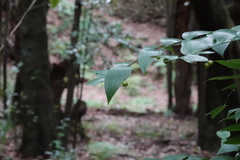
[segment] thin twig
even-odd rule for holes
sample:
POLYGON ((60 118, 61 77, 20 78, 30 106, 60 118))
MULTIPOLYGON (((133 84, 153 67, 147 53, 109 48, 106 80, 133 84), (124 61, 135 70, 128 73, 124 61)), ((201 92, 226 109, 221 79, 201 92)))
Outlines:
MULTIPOLYGON (((18 23, 10 33, 7 37, 5 41, 8 41, 9 40, 9 36, 10 38, 17 29, 18 29, 21 24, 23 20, 26 16, 28 12, 32 9, 33 5, 35 4, 37 0, 33 0, 29 7, 28 8, 24 13, 18 23)), ((1 52, 4 46, 4 44, 3 44, 0 49, 1 52)))

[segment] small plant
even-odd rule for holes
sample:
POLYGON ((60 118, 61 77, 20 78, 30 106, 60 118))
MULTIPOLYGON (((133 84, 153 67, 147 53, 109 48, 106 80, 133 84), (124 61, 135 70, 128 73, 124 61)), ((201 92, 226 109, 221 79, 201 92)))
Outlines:
POLYGON ((75 160, 76 158, 76 149, 73 149, 69 150, 65 149, 62 145, 62 142, 58 140, 54 140, 56 141, 53 141, 50 145, 55 147, 56 149, 52 151, 47 151, 44 153, 50 156, 51 157, 47 160, 75 160))

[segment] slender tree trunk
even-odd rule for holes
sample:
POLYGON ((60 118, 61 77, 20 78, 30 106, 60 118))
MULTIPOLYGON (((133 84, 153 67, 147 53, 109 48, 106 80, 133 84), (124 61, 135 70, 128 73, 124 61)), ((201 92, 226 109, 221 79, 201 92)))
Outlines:
MULTIPOLYGON (((173 29, 175 24, 176 4, 177 1, 175 0, 166 0, 166 10, 167 28, 167 37, 173 37, 174 35, 174 29, 173 29)), ((173 69, 173 65, 172 61, 171 61, 167 63, 167 81, 168 99, 168 109, 171 110, 173 109, 173 90, 172 88, 173 84, 172 75, 173 69)), ((171 54, 171 52, 169 51, 167 51, 170 56, 171 54)))
MULTIPOLYGON (((176 73, 175 86, 176 106, 174 110, 178 115, 182 116, 182 117, 186 115, 191 114, 190 102, 191 88, 190 90, 192 79, 192 66, 189 64, 183 61, 179 60, 180 61, 176 61, 175 68, 176 73)), ((188 31, 189 22, 190 14, 190 7, 189 5, 185 5, 186 0, 170 0, 172 1, 167 1, 167 5, 169 10, 168 13, 168 18, 172 19, 168 19, 168 25, 167 32, 168 36, 174 37, 177 38, 182 38, 181 36, 183 32, 188 31)), ((171 81, 171 71, 172 63, 168 64, 168 80, 169 102, 169 108, 171 104, 172 93, 171 95, 171 86, 173 84, 169 81, 171 81)), ((180 56, 181 54, 179 50, 181 48, 177 48, 176 50, 176 54, 180 56)))
MULTIPOLYGON (((67 88, 68 90, 64 116, 66 118, 70 118, 71 110, 73 102, 74 90, 76 83, 76 79, 75 75, 79 69, 79 65, 75 64, 74 62, 75 62, 77 58, 75 54, 72 54, 69 61, 68 62, 68 79, 67 88)), ((82 8, 81 0, 75 0, 75 4, 74 17, 72 29, 71 41, 72 49, 75 49, 78 41, 79 35, 79 27, 82 8)), ((64 146, 67 147, 69 131, 69 127, 67 127, 64 139, 64 146)))
MULTIPOLYGON (((56 124, 53 106, 52 96, 50 88, 50 68, 47 47, 46 19, 47 7, 46 5, 41 5, 47 2, 47 0, 38 0, 35 4, 36 8, 32 9, 26 16, 18 29, 16 37, 16 51, 18 54, 20 62, 23 65, 20 67, 19 80, 20 78, 21 88, 20 99, 17 110, 21 111, 20 112, 21 122, 23 127, 23 131, 22 140, 19 152, 23 157, 35 157, 39 155, 43 156, 45 151, 49 150, 49 143, 55 139, 55 126, 56 124)), ((18 21, 19 20, 32 2, 28 0, 21 0, 18 5, 17 12, 18 21)))

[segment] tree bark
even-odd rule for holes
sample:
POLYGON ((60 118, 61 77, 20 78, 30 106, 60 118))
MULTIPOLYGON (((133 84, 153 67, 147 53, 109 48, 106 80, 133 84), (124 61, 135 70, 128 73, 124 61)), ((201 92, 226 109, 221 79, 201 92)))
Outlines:
MULTIPOLYGON (((21 121, 23 128, 23 132, 21 145, 19 151, 23 158, 28 157, 35 157, 41 155, 43 156, 45 151, 49 150, 49 143, 55 139, 55 128, 56 122, 54 113, 52 95, 50 87, 50 68, 47 47, 46 18, 47 6, 43 5, 48 0, 38 0, 35 4, 36 8, 32 9, 25 17, 17 31, 16 38, 16 51, 18 54, 20 62, 23 65, 20 67, 19 78, 21 85, 21 92, 19 96, 20 100, 17 108, 21 113, 21 121)), ((16 12, 19 20, 23 14, 28 8, 32 1, 26 0, 20 0, 16 12)))
MULTIPOLYGON (((176 106, 174 110, 176 113, 182 117, 191 114, 192 111, 190 107, 191 84, 192 80, 192 66, 184 61, 178 60, 175 64, 176 77, 175 82, 175 86, 176 106)), ((170 0, 172 1, 167 2, 168 8, 172 8, 168 10, 168 18, 173 17, 175 18, 171 19, 168 19, 167 25, 168 23, 167 33, 169 37, 182 38, 182 33, 188 31, 189 22, 190 14, 190 7, 189 5, 185 5, 186 0, 170 0)), ((168 91, 171 92, 171 88, 172 82, 170 82, 171 80, 171 73, 169 73, 171 69, 171 64, 172 63, 168 64, 168 91)), ((178 46, 175 51, 177 55, 181 56, 180 49, 178 46)), ((170 108, 171 102, 172 95, 170 92, 169 94, 169 106, 170 108)))

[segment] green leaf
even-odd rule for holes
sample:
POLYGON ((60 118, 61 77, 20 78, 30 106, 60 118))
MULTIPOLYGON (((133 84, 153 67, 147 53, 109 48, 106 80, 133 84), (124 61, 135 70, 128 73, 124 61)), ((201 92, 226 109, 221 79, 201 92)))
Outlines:
POLYGON ((240 59, 232 59, 230 60, 221 60, 215 61, 218 63, 229 68, 235 69, 239 69, 240 71, 240 59))
POLYGON ((169 51, 173 54, 175 54, 173 47, 169 46, 170 47, 163 48, 169 51))
POLYGON ((187 55, 185 56, 179 57, 179 59, 181 59, 189 63, 198 62, 206 62, 209 60, 207 58, 202 56, 196 55, 187 55))
POLYGON ((238 85, 237 83, 232 83, 234 84, 231 84, 223 88, 222 91, 230 89, 231 91, 235 90, 238 85))
POLYGON ((228 47, 230 43, 226 43, 220 44, 221 43, 217 43, 214 45, 215 46, 211 48, 216 52, 222 57, 224 56, 224 53, 227 48, 228 47))
POLYGON ((178 56, 170 55, 162 55, 159 57, 170 60, 174 60, 178 59, 178 56))
POLYGON ((201 157, 195 156, 190 156, 185 160, 209 160, 209 159, 201 157))
POLYGON ((60 2, 62 0, 50 0, 51 7, 53 8, 57 6, 60 2))
POLYGON ((224 42, 233 40, 235 36, 236 38, 237 34, 237 31, 230 29, 219 29, 221 30, 214 31, 213 34, 214 38, 219 42, 224 42))
POLYGON ((182 54, 186 55, 199 54, 199 52, 200 52, 208 48, 213 45, 213 40, 214 40, 213 36, 209 35, 205 36, 205 37, 194 40, 184 41, 181 43, 181 48, 180 50, 182 54))
POLYGON ((238 153, 235 155, 235 159, 233 160, 240 160, 240 153, 238 153))
POLYGON ((234 26, 233 28, 230 29, 237 31, 240 31, 240 25, 236 25, 238 26, 234 26))
POLYGON ((234 114, 233 116, 230 116, 223 119, 218 122, 218 124, 225 120, 231 119, 235 119, 235 118, 234 114))
POLYGON ((162 45, 167 47, 170 46, 175 45, 173 44, 179 43, 183 41, 182 39, 172 38, 164 38, 160 39, 160 41, 162 45))
POLYGON ((199 47, 200 40, 192 40, 190 41, 186 41, 182 42, 180 50, 181 53, 185 55, 197 54, 199 52, 203 50, 199 47))
POLYGON ((216 156, 210 159, 211 160, 233 160, 235 158, 228 156, 216 156))
POLYGON ((240 144, 240 135, 232 137, 231 137, 227 139, 224 143, 225 144, 240 144))
POLYGON ((227 105, 222 105, 224 106, 219 106, 219 107, 213 110, 207 114, 205 115, 211 115, 211 117, 212 119, 216 117, 223 109, 227 107, 227 105))
POLYGON ((240 107, 235 113, 235 119, 237 123, 240 118, 240 107))
POLYGON ((113 63, 114 67, 110 68, 105 77, 104 85, 107 98, 108 102, 109 103, 116 92, 124 80, 125 80, 130 76, 132 69, 129 65, 131 63, 113 63))
POLYGON ((142 160, 160 160, 162 159, 152 158, 145 158, 142 160))
POLYGON ((227 116, 228 117, 233 113, 237 111, 239 109, 237 108, 233 109, 232 109, 228 111, 227 116))
POLYGON ((227 76, 215 77, 208 79, 208 81, 213 80, 221 80, 234 79, 240 79, 240 75, 235 75, 231 76, 227 76))
POLYGON ((221 130, 216 133, 219 138, 224 139, 229 138, 231 134, 229 131, 223 131, 221 130))
POLYGON ((155 56, 161 57, 159 56, 162 54, 163 50, 149 50, 143 49, 139 52, 138 57, 138 62, 142 71, 143 74, 147 73, 146 72, 147 67, 156 59, 150 57, 155 56))
POLYGON ((183 39, 190 40, 193 38, 200 36, 201 36, 211 33, 210 31, 193 31, 189 32, 184 32, 182 35, 183 39))
MULTIPOLYGON (((235 145, 223 144, 220 148, 217 153, 217 155, 230 152, 234 151, 238 151, 238 147, 235 145)), ((213 158, 210 160, 220 160, 217 158, 216 157, 223 157, 221 156, 217 156, 213 158)), ((223 160, 225 160, 224 158, 223 160)))
POLYGON ((162 160, 182 160, 188 157, 188 155, 170 155, 163 157, 162 160))
POLYGON ((228 126, 221 130, 226 131, 240 131, 240 124, 238 123, 236 124, 235 124, 228 126))
POLYGON ((91 71, 91 72, 96 74, 97 78, 94 79, 87 82, 86 85, 93 85, 93 86, 98 84, 104 82, 105 76, 107 74, 108 70, 102 70, 100 71, 91 71))

